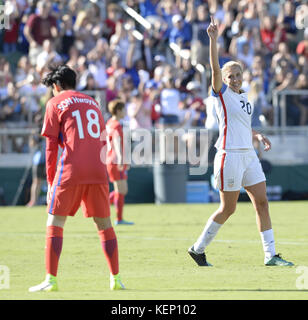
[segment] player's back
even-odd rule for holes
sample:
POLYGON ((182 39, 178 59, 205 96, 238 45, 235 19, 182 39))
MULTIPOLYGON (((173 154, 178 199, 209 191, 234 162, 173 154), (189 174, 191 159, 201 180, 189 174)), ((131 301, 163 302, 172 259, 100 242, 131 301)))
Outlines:
MULTIPOLYGON (((59 134, 60 144, 63 148, 62 155, 58 164, 57 176, 60 185, 69 184, 85 184, 108 183, 108 179, 105 165, 101 158, 101 154, 106 143, 101 138, 101 134, 105 128, 105 123, 97 102, 91 97, 79 92, 72 90, 67 90, 48 101, 47 110, 52 110, 54 115, 57 115, 59 126, 59 134)), ((49 124, 44 123, 44 126, 49 124)))

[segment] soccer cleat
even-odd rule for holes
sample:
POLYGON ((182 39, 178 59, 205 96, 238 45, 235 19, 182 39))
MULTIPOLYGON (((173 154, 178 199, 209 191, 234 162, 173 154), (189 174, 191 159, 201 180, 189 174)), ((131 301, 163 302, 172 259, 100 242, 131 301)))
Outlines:
POLYGON ((125 288, 124 284, 121 281, 120 276, 119 274, 115 275, 110 274, 110 289, 113 290, 124 290, 125 288))
POLYGON ((50 274, 47 274, 45 280, 40 284, 29 288, 29 292, 36 292, 43 291, 45 292, 58 291, 58 287, 56 277, 50 274))
POLYGON ((266 266, 292 266, 295 265, 291 262, 285 260, 281 258, 280 254, 277 254, 275 255, 267 261, 265 263, 266 266))
POLYGON ((134 225, 134 222, 130 222, 122 219, 123 220, 117 220, 115 221, 115 225, 134 225))
POLYGON ((189 248, 188 251, 189 254, 198 265, 199 266, 212 266, 211 264, 206 261, 206 257, 205 253, 202 253, 200 254, 195 251, 193 246, 189 248))

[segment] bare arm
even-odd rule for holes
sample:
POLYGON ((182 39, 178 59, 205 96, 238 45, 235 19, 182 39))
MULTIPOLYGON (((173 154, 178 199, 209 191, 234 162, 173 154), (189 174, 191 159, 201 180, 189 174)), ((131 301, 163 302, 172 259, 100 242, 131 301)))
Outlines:
POLYGON ((117 135, 118 136, 113 137, 113 142, 114 150, 116 154, 117 160, 117 165, 119 170, 123 170, 123 163, 121 147, 121 137, 117 135))
POLYGON ((217 93, 221 90, 222 86, 222 76, 220 67, 219 62, 217 46, 218 29, 217 25, 214 21, 213 16, 211 16, 211 22, 207 30, 210 40, 210 63, 212 74, 212 86, 215 92, 216 93, 217 93))

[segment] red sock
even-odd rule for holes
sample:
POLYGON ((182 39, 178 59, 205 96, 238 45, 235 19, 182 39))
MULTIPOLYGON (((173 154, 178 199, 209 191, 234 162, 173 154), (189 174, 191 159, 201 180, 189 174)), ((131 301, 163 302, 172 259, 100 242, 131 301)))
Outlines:
POLYGON ((125 196, 123 194, 116 192, 115 191, 114 202, 117 216, 117 220, 119 221, 123 219, 123 209, 125 200, 125 196))
POLYGON ((55 226, 48 226, 46 232, 46 238, 45 257, 46 273, 55 276, 57 276, 58 264, 62 248, 63 240, 63 228, 55 226))
POLYGON ((113 204, 114 203, 115 191, 111 191, 113 192, 110 192, 109 197, 110 204, 113 204))
POLYGON ((110 228, 103 230, 98 231, 99 236, 101 241, 102 248, 105 255, 110 272, 114 275, 118 274, 119 272, 118 251, 117 240, 116 235, 113 228, 111 226, 110 228))

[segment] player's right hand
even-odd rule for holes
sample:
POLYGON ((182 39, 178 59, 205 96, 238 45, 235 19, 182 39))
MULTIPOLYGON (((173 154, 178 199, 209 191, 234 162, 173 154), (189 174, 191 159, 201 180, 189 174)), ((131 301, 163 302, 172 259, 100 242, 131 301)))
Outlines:
POLYGON ((210 38, 210 39, 215 40, 217 40, 218 36, 218 27, 215 21, 214 20, 213 16, 211 14, 211 22, 207 29, 207 32, 210 38))

